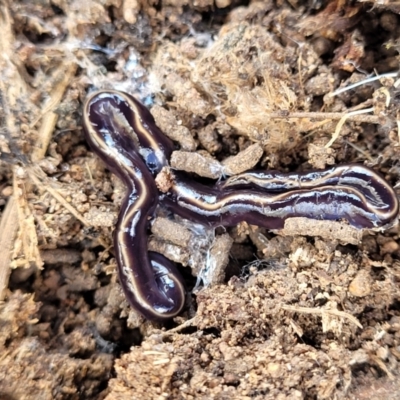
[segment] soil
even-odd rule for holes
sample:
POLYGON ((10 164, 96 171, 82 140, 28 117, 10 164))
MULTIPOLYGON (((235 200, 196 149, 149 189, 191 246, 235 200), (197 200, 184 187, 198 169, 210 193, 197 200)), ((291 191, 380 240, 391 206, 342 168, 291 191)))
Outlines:
MULTIPOLYGON (((217 179, 253 168, 298 172, 345 163, 362 163, 380 172, 395 188, 400 179, 399 84, 397 73, 399 63, 400 7, 397 2, 359 0, 305 1, 168 0, 164 2, 128 0, 5 0, 0 5, 0 298, 0 400, 52 399, 400 399, 400 252, 398 223, 378 231, 355 230, 344 221, 314 221, 307 219, 289 220, 283 231, 271 231, 242 223, 233 228, 212 230, 168 214, 161 207, 152 221, 148 247, 177 262, 188 287, 187 306, 174 320, 161 325, 147 321, 128 306, 118 281, 111 239, 125 187, 88 148, 82 133, 82 105, 89 91, 112 88, 132 93, 150 109, 162 130, 178 144, 170 164, 200 179, 217 179)), ((156 178, 161 191, 168 183, 168 172, 156 178)))

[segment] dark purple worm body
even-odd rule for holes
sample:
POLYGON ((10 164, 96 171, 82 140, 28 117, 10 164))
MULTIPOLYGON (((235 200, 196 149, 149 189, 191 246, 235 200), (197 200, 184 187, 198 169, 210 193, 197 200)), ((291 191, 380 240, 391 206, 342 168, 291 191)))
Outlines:
POLYGON ((243 221, 270 229, 283 229, 286 218, 303 217, 320 220, 335 220, 344 219, 357 228, 376 228, 391 224, 398 214, 398 201, 396 195, 390 185, 371 169, 358 165, 343 165, 324 171, 286 174, 278 173, 274 176, 265 177, 261 171, 248 173, 252 180, 245 174, 240 175, 240 182, 231 178, 212 187, 206 186, 189 179, 186 175, 178 172, 171 172, 172 184, 167 194, 160 196, 160 202, 178 215, 194 221, 212 226, 233 226, 243 221), (287 188, 284 184, 287 176, 287 188))
POLYGON ((153 178, 167 165, 173 149, 173 144, 157 127, 151 114, 145 107, 130 95, 116 91, 102 91, 89 96, 84 108, 84 126, 87 140, 93 150, 127 186, 127 194, 123 202, 115 231, 114 242, 121 284, 131 305, 149 319, 160 320, 168 319, 180 312, 184 304, 185 293, 182 281, 174 265, 158 253, 147 253, 147 224, 158 203, 183 217, 204 225, 213 226, 232 226, 244 221, 270 229, 281 229, 286 219, 299 216, 322 220, 339 220, 344 219, 357 228, 378 228, 393 223, 398 213, 398 202, 395 192, 385 180, 372 170, 361 165, 342 165, 325 170, 300 173, 282 173, 275 171, 253 171, 235 176, 210 186, 199 183, 184 173, 171 171, 171 186, 167 193, 159 195, 153 178))
MULTIPOLYGON (((84 109, 84 124, 86 139, 96 154, 102 159, 109 169, 119 177, 127 187, 127 193, 123 201, 114 234, 114 246, 120 281, 126 296, 131 305, 147 318, 160 321, 169 319, 178 314, 184 306, 185 298, 185 291, 183 282, 174 264, 160 254, 147 252, 147 232, 149 219, 153 214, 158 202, 158 192, 152 174, 147 166, 154 163, 155 167, 159 161, 153 157, 152 152, 147 152, 146 148, 139 149, 136 134, 130 126, 135 120, 126 120, 125 117, 134 118, 134 114, 141 115, 141 105, 135 113, 128 109, 123 108, 125 104, 111 101, 107 95, 101 92, 87 99, 84 109)), ((164 154, 159 153, 161 160, 164 154)))

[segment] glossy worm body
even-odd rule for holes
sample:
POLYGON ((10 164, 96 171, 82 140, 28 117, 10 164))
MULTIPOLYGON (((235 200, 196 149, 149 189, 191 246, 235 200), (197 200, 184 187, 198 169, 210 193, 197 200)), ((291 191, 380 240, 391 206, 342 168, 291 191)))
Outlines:
POLYGON ((115 91, 103 91, 91 95, 86 102, 83 115, 86 138, 95 153, 99 155, 109 168, 124 181, 127 191, 119 216, 114 238, 120 280, 126 295, 132 306, 149 319, 161 320, 171 318, 183 308, 185 294, 183 283, 173 264, 159 254, 147 252, 147 224, 158 203, 185 218, 209 226, 232 226, 243 220, 270 229, 281 229, 287 218, 301 216, 316 219, 335 220, 344 219, 354 226, 360 228, 377 228, 390 224, 396 219, 398 212, 398 201, 395 193, 388 183, 371 169, 360 165, 343 165, 326 170, 301 173, 282 173, 275 171, 253 171, 229 178, 213 185, 203 185, 182 172, 170 171, 171 185, 167 193, 159 194, 155 185, 154 176, 167 166, 174 145, 157 127, 149 111, 130 95, 115 91))
MULTIPOLYGON (((158 253, 147 253, 147 236, 148 220, 153 214, 158 202, 158 193, 153 177, 147 166, 156 165, 158 161, 145 148, 138 145, 136 133, 130 125, 136 122, 143 129, 149 128, 140 120, 141 112, 129 113, 129 124, 124 115, 124 103, 112 102, 106 94, 99 93, 88 99, 84 107, 83 117, 86 139, 94 151, 105 163, 127 186, 127 193, 123 201, 114 234, 114 245, 118 267, 120 281, 126 296, 131 305, 147 318, 161 321, 172 317, 179 313, 184 305, 185 297, 185 289, 181 278, 174 264, 158 253), (146 165, 141 157, 148 161, 146 165)), ((165 157, 163 153, 156 153, 161 158, 165 157)))
POLYGON ((232 226, 243 221, 270 229, 283 229, 286 218, 297 217, 305 217, 313 219, 333 220, 344 219, 357 228, 377 228, 390 224, 398 215, 398 203, 396 195, 390 185, 371 169, 360 165, 343 165, 328 170, 292 174, 274 173, 252 172, 233 177, 221 182, 213 187, 206 186, 188 179, 183 173, 171 172, 172 183, 168 193, 160 197, 160 202, 182 217, 204 224, 206 220, 210 226, 232 226))

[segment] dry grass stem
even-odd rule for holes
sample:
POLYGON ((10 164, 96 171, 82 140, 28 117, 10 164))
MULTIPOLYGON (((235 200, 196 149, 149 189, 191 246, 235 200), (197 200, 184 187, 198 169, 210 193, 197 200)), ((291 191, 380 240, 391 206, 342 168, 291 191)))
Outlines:
POLYGON ((57 190, 53 188, 48 184, 46 184, 43 180, 38 177, 38 169, 28 168, 27 172, 30 179, 36 186, 46 191, 53 197, 67 210, 78 220, 85 226, 90 226, 90 223, 73 207, 67 202, 61 194, 59 194, 57 190))
POLYGON ((38 247, 38 239, 36 231, 34 218, 30 208, 26 194, 25 179, 20 177, 17 171, 19 169, 15 167, 13 177, 14 175, 13 192, 16 200, 17 210, 17 220, 13 222, 19 228, 16 238, 14 242, 14 246, 12 250, 10 268, 24 267, 28 267, 33 263, 38 268, 42 268, 43 264, 38 247))
POLYGON ((390 72, 392 73, 388 73, 371 77, 361 81, 355 83, 345 87, 340 88, 329 94, 330 98, 343 93, 349 90, 355 89, 355 88, 365 84, 367 84, 380 79, 385 78, 395 78, 398 74, 398 72, 390 72))
POLYGON ((0 295, 0 301, 4 300, 5 294, 5 290, 8 285, 8 281, 10 273, 11 253, 18 228, 18 211, 16 202, 14 197, 12 196, 9 200, 3 212, 0 224, 0 295))
POLYGON ((344 115, 339 121, 336 127, 331 139, 330 140, 325 146, 325 148, 327 148, 331 147, 333 143, 337 140, 340 134, 341 129, 350 116, 353 116, 361 114, 369 113, 374 111, 373 107, 370 108, 362 110, 354 111, 344 115))
POLYGON ((281 308, 285 310, 300 313, 312 314, 321 315, 329 315, 340 318, 347 319, 361 329, 363 328, 360 322, 352 315, 342 311, 316 308, 302 307, 286 305, 282 305, 281 308))
POLYGON ((62 99, 64 94, 74 75, 77 67, 75 63, 72 62, 67 64, 62 64, 55 73, 56 76, 63 77, 59 81, 57 85, 53 90, 43 107, 43 111, 39 117, 30 125, 33 126, 42 118, 42 123, 38 132, 38 144, 33 150, 31 158, 32 162, 36 162, 42 159, 45 155, 58 119, 58 115, 53 110, 58 106, 62 99))
MULTIPOLYGON (((273 119, 300 118, 306 118, 320 120, 339 120, 345 117, 347 121, 358 122, 363 123, 380 124, 379 116, 361 115, 351 113, 331 112, 289 112, 287 113, 280 111, 277 112, 269 113, 264 114, 265 117, 273 119)), ((365 112, 371 112, 371 110, 362 110, 364 114, 365 112)))

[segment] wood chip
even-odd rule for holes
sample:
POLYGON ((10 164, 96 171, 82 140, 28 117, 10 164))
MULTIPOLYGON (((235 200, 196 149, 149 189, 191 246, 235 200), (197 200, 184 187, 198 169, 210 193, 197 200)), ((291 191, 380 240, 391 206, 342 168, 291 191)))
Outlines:
POLYGON ((350 284, 349 287, 349 291, 353 296, 360 297, 364 297, 370 294, 371 290, 371 279, 370 272, 367 270, 363 269, 359 271, 358 272, 356 276, 350 284))
POLYGON ((333 221, 322 221, 310 219, 303 217, 299 217, 295 218, 290 218, 285 221, 284 228, 277 232, 284 236, 304 235, 313 236, 318 236, 330 240, 338 239, 342 244, 358 244, 361 242, 363 231, 341 222, 333 221))
POLYGON ((160 106, 156 105, 152 107, 151 112, 155 120, 157 125, 163 132, 167 136, 172 140, 178 142, 183 150, 188 151, 194 151, 196 148, 196 142, 192 136, 188 128, 182 125, 180 125, 173 113, 167 110, 160 106))
POLYGON ((235 156, 229 157, 222 162, 224 169, 224 173, 227 175, 235 175, 246 171, 253 168, 257 164, 261 158, 263 154, 263 149, 257 142, 244 150, 240 152, 235 156))
POLYGON ((198 153, 194 152, 178 151, 172 152, 171 160, 171 164, 172 168, 173 168, 187 172, 193 172, 200 176, 213 179, 217 179, 221 176, 223 168, 221 164, 216 160, 212 158, 206 157, 198 153))

